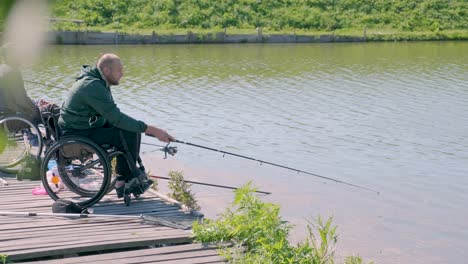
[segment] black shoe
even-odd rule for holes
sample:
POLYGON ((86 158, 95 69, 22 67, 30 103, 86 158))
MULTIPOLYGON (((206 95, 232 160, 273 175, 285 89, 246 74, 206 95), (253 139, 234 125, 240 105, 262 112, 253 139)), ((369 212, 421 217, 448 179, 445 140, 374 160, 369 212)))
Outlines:
POLYGON ((122 198, 124 195, 124 193, 125 185, 121 185, 123 186, 117 187, 115 188, 117 195, 118 198, 122 198))
POLYGON ((118 198, 122 198, 124 195, 125 185, 126 184, 121 182, 124 180, 117 180, 116 184, 115 185, 116 187, 115 188, 117 195, 118 198))

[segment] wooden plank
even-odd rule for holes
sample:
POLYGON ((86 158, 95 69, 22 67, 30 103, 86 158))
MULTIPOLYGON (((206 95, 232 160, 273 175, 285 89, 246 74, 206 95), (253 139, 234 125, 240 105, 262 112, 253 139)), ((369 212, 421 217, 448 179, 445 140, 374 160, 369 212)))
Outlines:
MULTIPOLYGON (((60 224, 59 227, 66 226, 81 225, 88 224, 86 225, 94 224, 98 225, 102 223, 111 224, 136 223, 152 225, 149 223, 144 223, 139 219, 126 219, 107 217, 91 218, 93 217, 85 218, 80 218, 50 217, 38 217, 16 216, 0 216, 0 231, 5 231, 15 229, 21 229, 36 228, 50 226, 50 223, 52 220, 60 224)), ((150 214, 148 215, 157 217, 167 220, 171 220, 175 219, 177 222, 181 221, 187 221, 192 222, 198 220, 193 218, 193 216, 187 215, 177 215, 169 217, 162 216, 162 218, 157 214, 150 214)))
MULTIPOLYGON (((39 204, 47 205, 51 205, 53 204, 53 200, 48 196, 43 196, 39 198, 39 196, 32 196, 30 197, 26 195, 22 194, 19 194, 12 197, 9 199, 4 199, 0 198, 0 202, 2 203, 2 208, 4 204, 15 205, 23 205, 25 204, 25 200, 39 204)), ((3 197, 5 194, 2 192, 0 192, 0 193, 3 197)))
POLYGON ((160 259, 162 260, 148 258, 146 259, 142 259, 138 258, 134 260, 132 259, 116 259, 118 260, 113 259, 101 261, 88 260, 84 260, 78 259, 73 262, 54 261, 28 262, 28 264, 40 264, 44 263, 49 264, 78 264, 83 263, 87 264, 92 263, 105 264, 110 263, 114 264, 123 263, 127 264, 134 263, 153 263, 176 264, 201 264, 216 263, 218 264, 227 262, 220 256, 215 253, 211 255, 190 258, 180 259, 174 258, 176 259, 160 259))
MULTIPOLYGON (((48 217, 30 216, 32 217, 26 216, 0 216, 0 219, 4 220, 4 224, 9 224, 13 225, 17 223, 36 223, 41 224, 42 222, 46 223, 51 221, 51 219, 58 221, 63 221, 64 223, 75 224, 82 224, 98 222, 112 222, 135 221, 139 221, 139 219, 127 219, 107 217, 99 218, 93 218, 89 217, 85 218, 77 218, 55 217, 48 217)), ((0 230, 4 229, 4 225, 1 225, 0 226, 0 230)))
MULTIPOLYGON (((113 259, 112 262, 114 264, 127 264, 150 263, 165 263, 169 262, 178 263, 203 263, 217 261, 222 261, 222 259, 216 251, 216 250, 207 251, 203 251, 194 253, 182 253, 162 255, 152 256, 143 256, 131 258, 117 259, 113 259)), ((109 263, 107 259, 104 261, 92 261, 93 264, 104 264, 109 263)))
MULTIPOLYGON (((166 211, 179 212, 184 214, 177 206, 160 204, 151 204, 141 205, 136 202, 131 205, 133 206, 127 207, 122 204, 111 207, 112 206, 100 207, 93 207, 95 213, 104 214, 136 214, 138 215, 143 213, 144 214, 151 212, 157 213, 166 211)), ((53 204, 51 200, 46 200, 44 201, 28 203, 31 204, 26 206, 20 202, 14 202, 14 205, 1 205, 0 210, 6 211, 15 209, 17 207, 25 208, 40 207, 49 207, 53 204)), ((26 210, 20 210, 24 212, 26 210)))
MULTIPOLYGON (((8 241, 2 242, 0 252, 34 251, 39 251, 50 248, 72 248, 81 244, 88 246, 98 245, 97 246, 117 243, 128 241, 157 241, 161 238, 167 237, 190 236, 190 234, 185 233, 180 230, 166 230, 159 232, 152 232, 148 231, 140 233, 136 232, 129 232, 121 233, 115 232, 110 234, 97 236, 91 235, 83 235, 80 237, 75 236, 67 238, 63 237, 58 238, 52 236, 44 237, 41 239, 18 239, 14 241, 8 241)), ((100 250, 98 248, 94 250, 100 250)))
POLYGON ((35 187, 40 186, 40 182, 24 183, 26 182, 18 183, 20 182, 13 183, 7 180, 8 184, 7 186, 0 186, 0 190, 5 191, 9 191, 26 190, 30 190, 35 187))
POLYGON ((118 210, 120 208, 112 208, 105 210, 94 210, 95 215, 96 214, 104 214, 125 215, 129 215, 133 214, 137 215, 142 214, 146 214, 154 212, 154 213, 159 212, 179 212, 177 213, 181 214, 185 213, 179 210, 181 209, 174 207, 166 207, 144 208, 132 208, 132 206, 129 207, 123 207, 118 210), (126 209, 124 210, 121 209, 126 209))
MULTIPOLYGON (((136 207, 141 207, 143 208, 147 206, 153 207, 151 206, 164 206, 178 208, 177 206, 169 204, 161 200, 156 198, 157 199, 152 198, 154 199, 138 199, 132 200, 132 204, 129 208, 133 206, 134 205, 136 205, 136 207)), ((106 201, 106 203, 99 203, 94 206, 95 209, 106 209, 111 208, 117 206, 123 206, 121 198, 114 198, 116 199, 106 201)))
MULTIPOLYGON (((147 232, 136 232, 133 230, 125 230, 121 231, 117 230, 112 230, 105 232, 93 232, 88 240, 92 240, 93 242, 100 241, 108 241, 112 242, 118 240, 125 240, 129 238, 146 238, 149 240, 162 236, 177 233, 172 230, 147 230, 147 232), (96 239, 93 237, 98 237, 96 239)), ((47 242, 47 246, 52 246, 68 244, 70 242, 79 242, 83 241, 82 235, 75 235, 71 236, 66 239, 60 239, 60 241, 50 241, 54 238, 55 234, 49 234, 37 237, 25 238, 19 238, 12 240, 4 240, 1 251, 6 250, 17 250, 19 246, 30 249, 37 248, 43 248, 43 245, 36 245, 37 242, 31 245, 30 241, 38 241, 47 242)))
MULTIPOLYGON (((114 211, 118 210, 118 213, 123 214, 127 214, 133 211, 149 210, 153 210, 163 208, 171 208, 180 210, 178 206, 167 204, 160 200, 155 200, 147 199, 143 201, 139 200, 134 200, 130 207, 125 206, 122 199, 118 199, 112 204, 107 204, 103 206, 99 203, 93 207, 96 212, 101 212, 114 211), (124 208, 126 210, 120 210, 124 208)), ((20 206, 20 205, 24 206, 24 202, 25 194, 20 193, 9 198, 1 198, 6 194, 0 191, 1 196, 0 199, 1 205, 0 209, 11 208, 16 205, 20 206), (20 196, 24 199, 19 199, 20 196), (9 205, 11 206, 4 206, 9 205)), ((30 198, 30 204, 46 206, 51 206, 54 202, 47 196, 36 196, 29 194, 31 195, 26 195, 26 198, 30 198)))
MULTIPOLYGON (((139 224, 135 224, 133 225, 103 225, 98 228, 94 226, 87 227, 75 226, 65 228, 59 225, 54 226, 37 230, 38 229, 34 229, 28 230, 26 234, 25 234, 24 230, 19 230, 22 232, 2 232, 2 242, 10 240, 25 238, 26 237, 30 239, 35 238, 39 238, 47 236, 58 236, 62 235, 67 236, 74 233, 80 234, 87 233, 91 233, 95 235, 105 234, 111 232, 133 232, 137 229, 140 233, 142 230, 151 228, 151 232, 157 232, 166 230, 170 230, 171 228, 163 226, 158 226, 146 227, 139 224)), ((69 236, 70 239, 74 236, 69 236)))
MULTIPOLYGON (((141 224, 141 219, 123 219, 101 218, 71 219, 54 217, 0 216, 0 254, 9 254, 9 260, 15 261, 43 257, 59 256, 65 254, 92 252, 107 250, 129 249, 137 247, 167 244, 192 242, 191 231, 175 229, 156 225, 149 225, 141 224)), ((122 199, 118 199, 113 191, 93 207, 96 214, 128 215, 150 215, 170 221, 175 221, 191 227, 191 223, 199 218, 193 215, 183 212, 178 205, 173 205, 162 199, 155 197, 149 192, 138 199, 133 200, 130 208, 124 205, 122 199)), ((41 182, 20 182, 13 179, 6 179, 8 185, 0 186, 0 211, 35 212, 51 212, 52 199, 48 196, 36 196, 31 193, 32 189, 39 186, 41 182)))
MULTIPOLYGON (((176 207, 170 206, 172 207, 157 206, 159 207, 147 208, 129 208, 127 207, 113 208, 106 210, 94 210, 94 214, 102 214, 123 215, 134 215, 147 214, 168 213, 170 212, 182 215, 188 215, 176 207)), ((36 212, 40 209, 42 211, 51 211, 51 204, 44 205, 40 203, 30 203, 30 205, 23 205, 19 204, 14 206, 4 206, 4 205, 0 207, 0 211, 10 211, 31 212, 36 212), (25 210, 25 208, 38 208, 38 210, 25 210)))
MULTIPOLYGON (((114 230, 122 230, 122 232, 126 230, 145 230, 150 229, 152 232, 164 230, 173 228, 164 225, 152 224, 153 225, 145 224, 141 224, 137 223, 132 225, 126 224, 121 224, 111 225, 107 224, 88 226, 84 227, 76 226, 65 226, 63 227, 59 224, 54 224, 54 226, 38 228, 32 227, 29 230, 25 228, 21 229, 16 229, 3 232, 1 234, 0 245, 2 245, 5 241, 14 239, 29 238, 31 239, 37 236, 59 236, 70 237, 69 232, 76 232, 82 234, 79 232, 87 232, 97 234, 103 231, 110 232, 114 230)), ((192 222, 188 222, 185 224, 180 222, 179 225, 186 225, 190 226, 192 222)))
MULTIPOLYGON (((183 234, 182 230, 175 229, 171 229, 158 232, 151 232, 158 230, 154 230, 150 229, 144 229, 141 231, 135 229, 133 230, 124 230, 120 231, 116 230, 112 232, 104 233, 100 233, 96 231, 96 235, 93 233, 89 234, 85 233, 71 233, 65 236, 61 236, 52 234, 39 238, 33 238, 25 237, 12 240, 5 240, 0 243, 0 251, 16 250, 20 244, 23 247, 31 249, 43 247, 44 244, 51 246, 68 244, 76 242, 81 242, 85 241, 89 243, 104 241, 114 242, 112 240, 124 240, 128 238, 143 238, 152 239, 161 236, 176 234, 183 234)), ((189 233, 184 235, 190 235, 189 233)))
MULTIPOLYGON (((53 260, 30 262, 31 263, 63 264, 86 263, 96 263, 97 261, 108 262, 106 263, 112 262, 113 264, 115 260, 124 259, 132 259, 144 256, 147 257, 151 256, 166 255, 164 256, 172 255, 173 258, 181 254, 186 253, 191 253, 203 251, 207 251, 214 252, 217 256, 217 251, 218 245, 214 244, 206 243, 202 244, 198 243, 196 244, 189 244, 173 246, 169 246, 156 248, 135 250, 129 251, 84 256, 53 260)), ((226 244, 223 246, 231 246, 226 244)))
MULTIPOLYGON (((223 263, 227 263, 220 260, 219 261, 220 257, 216 256, 214 256, 212 257, 200 259, 189 259, 170 261, 159 262, 157 263, 172 264, 210 264, 223 263)), ((144 262, 147 263, 155 263, 153 262, 144 262)))
POLYGON ((158 238, 148 239, 150 238, 131 238, 108 241, 95 241, 91 240, 67 243, 66 245, 57 245, 49 248, 33 249, 25 249, 21 250, 0 252, 0 254, 5 254, 9 256, 9 260, 16 261, 14 260, 29 259, 48 256, 56 256, 60 255, 78 253, 117 249, 132 248, 145 246, 166 244, 187 243, 192 241, 186 234, 174 234, 172 235, 158 236, 158 238))
POLYGON ((177 206, 172 206, 174 205, 167 204, 160 200, 154 199, 136 200, 132 200, 132 201, 131 205, 127 207, 123 203, 123 199, 115 199, 111 201, 109 201, 105 204, 101 203, 96 204, 96 205, 92 207, 96 209, 94 210, 104 210, 113 208, 118 207, 132 208, 135 207, 139 208, 154 207, 168 207, 173 208, 171 207, 177 208, 177 206))
POLYGON ((23 190, 23 191, 30 190, 31 190, 36 187, 40 186, 40 183, 34 184, 15 184, 9 183, 9 185, 7 186, 0 186, 0 190, 2 191, 9 192, 13 192, 23 190))
MULTIPOLYGON (((14 196, 16 197, 12 197, 12 200, 0 199, 0 203, 1 203, 0 209, 4 208, 7 205, 12 206, 16 206, 19 208, 28 204, 29 203, 34 203, 38 205, 39 206, 48 206, 50 207, 53 203, 54 202, 50 197, 38 199, 34 199, 34 197, 29 197, 26 195, 22 194, 18 194, 14 196)), ((0 192, 0 195, 4 195, 4 193, 0 192)))
MULTIPOLYGON (((46 226, 51 226, 51 221, 55 221, 60 224, 67 226, 71 226, 78 225, 76 226, 91 225, 96 225, 98 226, 104 224, 117 224, 121 225, 127 223, 137 223, 141 224, 141 221, 138 219, 126 219, 104 218, 100 219, 96 218, 82 218, 74 219, 58 218, 54 217, 50 218, 36 217, 23 217, 31 220, 28 222, 18 223, 14 222, 7 224, 0 225, 0 231, 5 231, 18 229, 19 230, 23 229, 26 230, 37 227, 46 226)), ((11 217, 14 218, 22 218, 20 217, 11 217)))
POLYGON ((25 196, 38 199, 46 199, 46 198, 52 201, 48 194, 40 195, 35 195, 32 193, 33 189, 38 187, 39 186, 35 186, 26 189, 22 189, 16 188, 11 190, 7 190, 0 188, 0 193, 2 193, 2 197, 0 199, 4 201, 14 200, 18 198, 17 195, 21 195, 21 199, 18 200, 24 200, 25 196))
MULTIPOLYGON (((112 218, 112 216, 106 217, 100 217, 92 218, 92 216, 88 218, 83 218, 69 219, 60 217, 56 217, 34 216, 26 216, 22 217, 31 220, 27 221, 18 222, 17 219, 21 219, 21 216, 10 216, 12 220, 8 223, 3 223, 0 227, 0 231, 16 230, 21 229, 37 228, 41 226, 48 226, 55 225, 59 228, 63 228, 62 225, 68 226, 79 225, 94 223, 106 222, 116 224, 121 224, 125 223, 129 221, 146 225, 160 225, 157 223, 148 223, 140 219, 126 219, 112 218)), ((192 223, 196 220, 189 216, 183 215, 178 215, 171 212, 162 212, 164 213, 147 214, 149 217, 153 216, 157 219, 175 222, 187 222, 192 223)))
MULTIPOLYGON (((23 211, 25 210, 22 208, 32 208, 39 207, 37 208, 43 207, 48 208, 50 212, 52 204, 52 203, 48 201, 46 203, 43 201, 38 202, 32 201, 31 202, 25 203, 19 203, 7 204, 3 203, 0 207, 0 210, 3 211, 11 210, 15 209, 19 211, 20 208, 22 212, 23 211)), ((2 203, 1 199, 0 202, 1 203, 2 203)))
POLYGON ((84 231, 89 230, 98 229, 102 230, 108 227, 120 226, 123 228, 143 228, 142 224, 138 222, 127 223, 121 222, 108 222, 88 224, 68 224, 61 222, 52 223, 54 222, 48 224, 44 223, 41 225, 36 226, 30 225, 24 225, 20 227, 14 227, 10 229, 2 230, 2 238, 9 238, 8 235, 12 235, 17 234, 27 236, 26 232, 30 234, 44 232, 54 231, 58 232, 62 230, 67 230, 72 231, 76 229, 82 230, 84 231))

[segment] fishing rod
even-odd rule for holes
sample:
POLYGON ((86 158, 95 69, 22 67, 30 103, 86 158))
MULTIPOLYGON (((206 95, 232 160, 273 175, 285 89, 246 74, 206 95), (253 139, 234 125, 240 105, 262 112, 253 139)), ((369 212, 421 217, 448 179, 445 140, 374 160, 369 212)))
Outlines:
POLYGON ((45 84, 40 82, 37 82, 29 80, 24 80, 24 82, 36 84, 43 86, 57 88, 63 90, 68 90, 68 88, 52 85, 45 84))
MULTIPOLYGON (((167 158, 167 154, 174 156, 178 151, 177 152, 177 147, 173 146, 169 146, 170 142, 165 146, 154 144, 144 142, 140 143, 142 144, 159 147, 161 148, 157 150, 162 150, 165 154, 165 159, 167 158)), ((200 185, 215 187, 227 189, 229 189, 236 190, 240 188, 235 187, 206 183, 187 180, 182 180, 185 182, 193 184, 200 185)), ((147 176, 149 177, 159 179, 167 180, 171 180, 171 178, 162 176, 150 175, 147 176)), ((253 192, 269 195, 271 194, 271 192, 261 191, 257 190, 253 192)))
MULTIPOLYGON (((192 143, 179 140, 175 140, 175 142, 192 146, 209 150, 221 153, 223 153, 223 157, 226 154, 250 160, 260 162, 260 164, 266 164, 286 169, 314 176, 320 178, 332 181, 365 190, 373 192, 377 194, 381 193, 377 191, 369 188, 346 182, 332 178, 301 170, 286 166, 266 161, 261 160, 246 156, 225 151, 204 146, 192 143)), ((164 147, 163 151, 165 152, 165 158, 167 158, 167 154, 174 155, 177 151, 176 147, 169 147, 169 144, 164 147)), ((37 84, 45 86, 52 87, 64 90, 67 88, 51 85, 41 83, 28 80, 23 80, 26 82, 37 84)), ((152 144, 146 143, 141 143, 144 144, 150 145, 152 144)), ((238 188, 230 187, 229 188, 237 189, 238 188)), ((221 187, 220 185, 216 187, 221 187)))
POLYGON ((260 164, 266 164, 286 169, 290 170, 295 171, 298 173, 302 173, 314 176, 320 178, 332 181, 361 189, 376 193, 376 194, 380 194, 380 192, 374 190, 369 188, 346 182, 336 179, 332 178, 301 170, 286 166, 266 161, 257 159, 250 157, 221 150, 208 147, 192 143, 179 140, 175 140, 174 142, 188 145, 213 151, 221 153, 223 153, 223 157, 226 154, 254 161, 260 162, 260 164))

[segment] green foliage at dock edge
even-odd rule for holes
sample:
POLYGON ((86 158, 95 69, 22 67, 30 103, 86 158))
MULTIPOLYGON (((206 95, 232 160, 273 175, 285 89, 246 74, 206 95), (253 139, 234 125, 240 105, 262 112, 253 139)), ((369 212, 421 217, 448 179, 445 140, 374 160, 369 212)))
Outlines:
MULTIPOLYGON (((335 263, 335 245, 337 241, 337 227, 332 224, 332 217, 325 221, 318 217, 313 223, 309 223, 307 232, 308 236, 305 241, 296 245, 291 245, 288 240, 289 232, 292 226, 280 218, 280 206, 262 201, 254 194, 254 190, 250 183, 235 191, 235 197, 232 207, 227 209, 216 221, 207 219, 202 223, 195 222, 193 228, 195 240, 199 242, 233 242, 234 246, 222 250, 222 255, 228 259, 230 263, 305 263, 322 264, 335 263)), ((364 263, 360 256, 347 256, 343 261, 347 264, 360 264, 364 263)))

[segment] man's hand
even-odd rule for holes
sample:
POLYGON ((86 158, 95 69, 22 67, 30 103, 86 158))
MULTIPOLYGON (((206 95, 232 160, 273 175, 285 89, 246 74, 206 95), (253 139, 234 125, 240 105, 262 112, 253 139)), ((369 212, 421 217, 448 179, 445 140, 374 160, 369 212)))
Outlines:
POLYGON ((42 107, 47 105, 51 103, 46 100, 41 98, 38 102, 38 104, 37 102, 38 107, 42 107))
POLYGON ((148 125, 147 130, 146 128, 145 134, 151 136, 155 137, 161 141, 164 142, 168 143, 169 142, 175 141, 175 138, 168 134, 166 130, 161 129, 154 126, 148 125))

